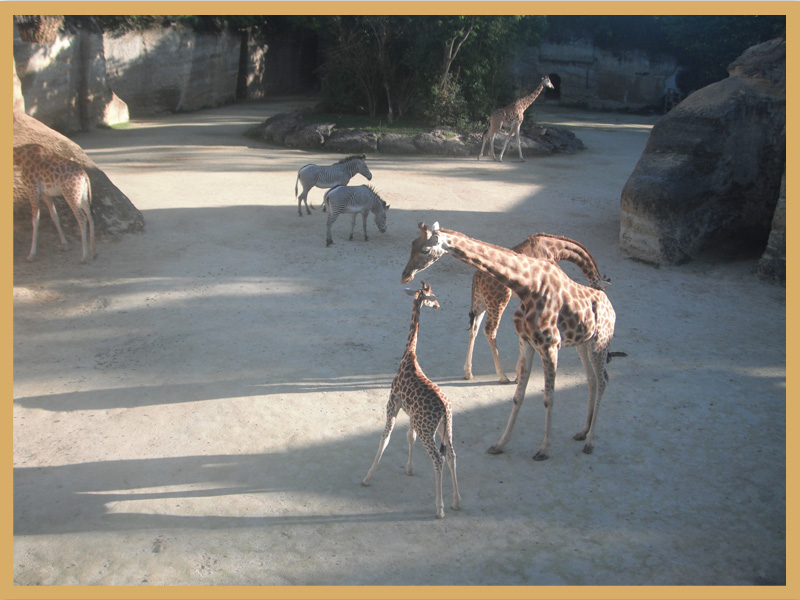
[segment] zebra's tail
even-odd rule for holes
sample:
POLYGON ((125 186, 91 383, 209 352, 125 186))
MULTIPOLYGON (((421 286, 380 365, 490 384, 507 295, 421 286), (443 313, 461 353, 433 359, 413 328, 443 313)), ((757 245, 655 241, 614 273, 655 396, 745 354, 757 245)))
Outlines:
MULTIPOLYGON (((328 201, 328 195, 333 191, 339 187, 341 187, 341 185, 336 185, 326 191, 323 197, 321 204, 324 207, 328 201)), ((313 209, 317 208, 312 205, 311 204, 312 209, 313 209)))

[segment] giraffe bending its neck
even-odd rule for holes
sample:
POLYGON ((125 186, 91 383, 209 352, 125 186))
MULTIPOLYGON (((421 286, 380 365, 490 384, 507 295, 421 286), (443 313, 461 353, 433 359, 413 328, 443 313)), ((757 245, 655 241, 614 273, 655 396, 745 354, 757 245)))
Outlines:
POLYGON ((393 380, 389 400, 386 407, 386 423, 374 461, 362 483, 367 487, 378 466, 388 442, 399 411, 402 407, 411 419, 407 437, 409 447, 406 473, 413 476, 412 448, 418 434, 433 463, 435 478, 435 505, 437 518, 444 518, 442 486, 442 451, 446 452, 446 458, 453 484, 453 496, 452 509, 457 510, 461 507, 456 475, 456 459, 452 439, 452 409, 448 399, 437 385, 427 378, 419 366, 416 353, 420 310, 422 306, 438 308, 439 304, 430 286, 423 282, 419 291, 405 290, 414 297, 410 331, 398 372, 393 380), (438 429, 442 442, 442 449, 437 448, 434 438, 438 429))
POLYGON ((89 178, 84 169, 75 162, 48 152, 42 146, 35 144, 28 144, 13 148, 13 162, 20 170, 21 177, 31 205, 33 230, 31 249, 27 259, 32 262, 37 250, 38 229, 41 211, 40 198, 46 205, 60 237, 62 249, 66 250, 67 244, 52 197, 61 194, 71 209, 79 224, 82 240, 82 257, 80 262, 84 263, 89 253, 87 246, 87 221, 88 225, 89 243, 92 257, 96 256, 94 248, 94 225, 91 212, 91 186, 89 178))
POLYGON ((520 338, 520 354, 517 365, 517 384, 512 411, 505 431, 497 443, 488 450, 492 454, 501 453, 509 440, 514 423, 523 401, 535 350, 540 354, 544 371, 545 436, 534 460, 545 460, 548 456, 558 351, 561 347, 575 346, 585 369, 589 391, 587 417, 584 427, 573 437, 577 440, 585 440, 583 451, 588 454, 593 450, 592 439, 601 398, 607 382, 605 367, 614 330, 615 312, 604 292, 575 283, 553 262, 516 253, 511 250, 476 240, 458 232, 442 229, 436 224, 430 229, 420 222, 420 236, 412 242, 411 255, 402 275, 402 282, 410 282, 416 273, 428 267, 447 252, 462 261, 490 274, 520 296, 521 304, 514 317, 515 328, 520 338))
MULTIPOLYGON (((473 277, 471 302, 469 336, 467 357, 464 367, 465 379, 472 379, 472 357, 475 340, 483 318, 487 319, 484 332, 491 349, 496 371, 501 383, 509 383, 502 366, 496 342, 496 337, 502 315, 512 296, 512 291, 486 272, 478 270, 473 277)), ((579 242, 565 237, 543 233, 538 233, 527 238, 522 242, 511 248, 515 252, 556 262, 564 260, 574 263, 581 269, 592 287, 600 290, 610 280, 600 274, 596 263, 590 252, 579 242)))
POLYGON ((519 98, 507 106, 495 110, 490 116, 489 125, 483 135, 481 150, 477 157, 479 161, 484 152, 486 141, 490 140, 490 148, 493 159, 497 160, 494 147, 495 134, 505 125, 510 131, 500 155, 500 162, 509 143, 516 133, 520 161, 525 161, 521 151, 520 130, 524 116, 524 112, 537 98, 545 87, 553 89, 554 87, 548 76, 544 76, 539 85, 531 94, 519 98))

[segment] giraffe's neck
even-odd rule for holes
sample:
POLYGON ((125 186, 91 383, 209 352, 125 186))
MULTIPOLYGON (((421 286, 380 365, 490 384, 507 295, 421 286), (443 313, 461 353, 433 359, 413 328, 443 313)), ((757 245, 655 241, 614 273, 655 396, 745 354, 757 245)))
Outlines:
POLYGON ((442 229, 439 234, 444 236, 444 246, 454 257, 491 275, 515 292, 520 298, 529 294, 534 284, 533 276, 528 268, 522 269, 519 262, 525 262, 524 257, 521 261, 521 255, 509 249, 497 246, 471 238, 458 232, 442 229))
POLYGON ((520 104, 521 112, 523 112, 535 101, 538 96, 542 91, 544 87, 544 83, 540 83, 540 84, 531 94, 520 99, 520 104))
POLYGON ((599 272, 598 266, 590 252, 580 243, 565 237, 548 234, 536 234, 528 238, 523 242, 511 249, 515 251, 528 255, 551 259, 554 263, 564 260, 574 263, 579 267, 590 282, 595 282, 603 280, 603 276, 599 272))
POLYGON ((416 351, 419 328, 419 323, 421 303, 421 298, 415 298, 413 305, 410 329, 406 346, 404 356, 413 361, 416 361, 416 351))

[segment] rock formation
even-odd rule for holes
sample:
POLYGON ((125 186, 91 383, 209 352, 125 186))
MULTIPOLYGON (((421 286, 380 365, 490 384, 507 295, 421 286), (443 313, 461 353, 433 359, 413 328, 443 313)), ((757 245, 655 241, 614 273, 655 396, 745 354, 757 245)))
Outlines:
POLYGON ((729 67, 729 77, 695 92, 657 122, 652 131, 642 156, 622 191, 620 239, 621 249, 632 257, 659 264, 679 264, 695 258, 758 256, 764 249, 769 235, 785 169, 785 88, 786 39, 776 39, 750 48, 729 67))

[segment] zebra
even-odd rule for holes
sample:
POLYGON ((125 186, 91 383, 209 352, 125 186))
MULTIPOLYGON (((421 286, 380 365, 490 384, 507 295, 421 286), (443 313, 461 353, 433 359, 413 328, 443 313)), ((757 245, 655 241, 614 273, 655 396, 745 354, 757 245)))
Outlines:
POLYGON ((324 206, 330 208, 328 212, 326 246, 333 244, 331 233, 331 226, 338 216, 342 213, 352 214, 352 225, 349 239, 352 241, 355 227, 357 214, 362 213, 364 240, 368 242, 367 227, 367 215, 371 210, 375 215, 375 222, 380 232, 385 233, 387 229, 386 220, 386 212, 390 207, 378 194, 373 187, 368 185, 352 186, 339 185, 325 192, 323 200, 324 206))
MULTIPOLYGON (((307 214, 311 214, 307 199, 308 193, 312 187, 327 188, 332 188, 339 185, 346 185, 355 174, 361 174, 368 180, 372 180, 372 175, 365 162, 367 155, 351 155, 330 166, 320 166, 313 164, 308 164, 299 169, 295 187, 295 194, 298 199, 298 215, 302 217, 301 205, 305 201, 307 214), (298 183, 302 185, 303 189, 298 198, 298 183)), ((326 210, 324 203, 322 211, 326 210)))

